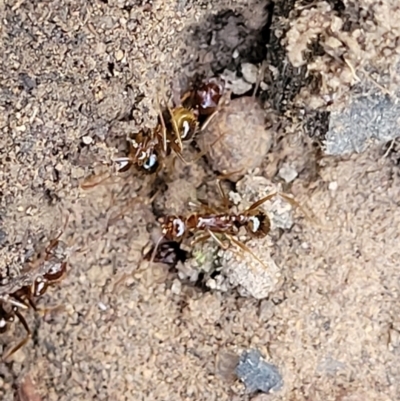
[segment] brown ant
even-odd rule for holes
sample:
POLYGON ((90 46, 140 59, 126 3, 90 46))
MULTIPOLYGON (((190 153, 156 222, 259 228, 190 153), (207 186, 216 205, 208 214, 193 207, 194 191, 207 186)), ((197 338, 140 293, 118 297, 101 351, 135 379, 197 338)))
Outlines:
POLYGON ((60 244, 59 237, 63 234, 61 233, 56 239, 52 240, 45 250, 44 258, 39 261, 49 266, 44 273, 35 277, 32 284, 26 284, 11 293, 0 295, 0 333, 6 332, 14 321, 17 318, 23 326, 26 332, 26 336, 22 340, 3 355, 2 360, 6 360, 26 344, 33 335, 21 311, 31 308, 36 311, 38 310, 35 301, 45 294, 48 287, 58 282, 65 276, 67 268, 67 263, 60 260, 53 250, 60 244))
MULTIPOLYGON (((153 175, 161 169, 165 158, 173 152, 184 161, 182 156, 183 142, 192 140, 196 133, 204 129, 217 111, 219 102, 223 94, 224 84, 215 78, 203 83, 188 92, 181 99, 181 104, 170 108, 168 102, 164 99, 167 110, 163 111, 158 100, 159 115, 158 124, 153 130, 145 131, 132 135, 127 139, 129 148, 127 156, 119 157, 113 159, 117 174, 126 172, 134 168, 147 174, 153 175)), ((112 173, 107 173, 101 177, 97 177, 94 181, 91 176, 80 185, 84 190, 98 185, 111 177, 112 173)))
POLYGON ((211 207, 204 202, 201 206, 200 212, 189 214, 188 216, 176 215, 160 217, 158 220, 161 226, 162 236, 154 250, 153 255, 157 255, 157 247, 163 240, 181 242, 189 236, 201 233, 201 236, 196 239, 192 244, 204 241, 211 238, 223 249, 228 249, 229 245, 233 243, 256 258, 258 262, 265 266, 263 262, 243 243, 235 238, 238 235, 240 228, 244 227, 249 235, 254 238, 263 238, 270 232, 271 224, 269 217, 259 208, 262 204, 279 195, 293 205, 301 207, 294 199, 285 194, 275 192, 264 197, 255 202, 242 212, 234 213, 229 209, 229 200, 225 195, 219 181, 218 185, 223 201, 223 207, 217 209, 211 207), (230 242, 227 244, 222 242, 217 236, 221 234, 230 242))
MULTIPOLYGON (((168 157, 172 151, 179 157, 182 158, 183 145, 182 142, 191 140, 198 129, 198 123, 197 116, 193 111, 182 106, 178 106, 171 109, 167 105, 167 112, 160 111, 158 125, 152 130, 132 135, 127 139, 129 149, 127 156, 119 157, 113 159, 116 169, 116 173, 121 173, 126 172, 134 168, 147 174, 153 175, 159 171, 162 167, 164 159, 168 157)), ((98 180, 92 181, 91 177, 80 185, 84 189, 88 189, 103 182, 112 176, 109 172, 98 180)))

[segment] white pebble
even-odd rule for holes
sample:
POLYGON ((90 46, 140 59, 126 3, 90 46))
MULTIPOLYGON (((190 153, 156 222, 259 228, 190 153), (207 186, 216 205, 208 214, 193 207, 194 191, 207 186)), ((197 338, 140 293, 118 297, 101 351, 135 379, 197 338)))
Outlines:
POLYGON ((258 68, 254 64, 248 63, 243 63, 241 67, 241 71, 244 79, 249 83, 254 84, 257 82, 258 72, 258 68))
POLYGON ((90 145, 93 141, 92 137, 88 136, 84 136, 83 138, 82 136, 82 140, 85 145, 90 145))
POLYGON ((331 182, 330 182, 328 186, 329 190, 334 191, 336 191, 338 187, 338 183, 335 181, 331 182))
POLYGON ((279 175, 286 183, 290 183, 291 182, 296 178, 298 174, 296 170, 288 164, 286 163, 284 163, 279 171, 279 175))
POLYGON ((182 285, 180 281, 181 280, 175 279, 171 287, 171 290, 173 294, 179 295, 181 292, 182 285))

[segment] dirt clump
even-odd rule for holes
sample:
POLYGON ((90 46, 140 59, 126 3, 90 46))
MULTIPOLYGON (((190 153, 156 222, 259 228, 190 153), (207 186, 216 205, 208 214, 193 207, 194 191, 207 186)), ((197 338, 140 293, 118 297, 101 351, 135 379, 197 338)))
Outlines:
POLYGON ((229 104, 222 107, 207 127, 201 134, 198 142, 201 149, 206 152, 208 160, 214 170, 223 174, 228 174, 228 178, 233 181, 240 179, 246 172, 259 166, 264 159, 272 144, 272 131, 266 128, 267 124, 265 111, 261 107, 256 100, 250 97, 240 97, 229 102, 229 104))

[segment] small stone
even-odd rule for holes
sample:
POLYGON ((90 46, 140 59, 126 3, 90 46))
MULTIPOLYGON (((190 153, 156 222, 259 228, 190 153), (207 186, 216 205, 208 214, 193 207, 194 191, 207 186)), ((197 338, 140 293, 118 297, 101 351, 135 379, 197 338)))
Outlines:
POLYGON ((103 266, 101 266, 95 265, 90 268, 87 273, 87 277, 91 283, 96 285, 100 287, 102 287, 106 284, 107 278, 108 280, 112 276, 113 272, 113 268, 111 264, 103 266))
POLYGON ((206 285, 209 288, 213 290, 214 289, 216 289, 217 285, 215 280, 211 278, 207 280, 206 285))
POLYGON ((216 373, 225 380, 230 381, 235 379, 235 370, 237 366, 239 361, 239 357, 235 353, 223 351, 221 351, 217 354, 216 363, 216 373))
POLYGON ((82 140, 85 145, 89 145, 93 142, 93 138, 89 136, 86 136, 82 137, 82 140))
POLYGON ((281 389, 283 384, 283 380, 277 368, 273 365, 266 362, 258 350, 248 350, 243 353, 240 358, 239 363, 236 369, 236 374, 241 381, 245 384, 247 393, 252 393, 256 391, 260 391, 264 393, 267 393, 281 389))
POLYGON ((29 75, 25 73, 21 73, 20 72, 19 77, 25 90, 28 92, 35 88, 36 88, 37 84, 36 79, 29 76, 29 75))
POLYGON ((247 82, 242 78, 238 77, 237 78, 236 72, 226 69, 221 76, 223 80, 224 80, 226 84, 226 88, 230 90, 235 94, 238 95, 242 95, 251 90, 253 85, 247 82))
POLYGON ((175 279, 171 287, 171 292, 176 295, 179 295, 181 292, 182 285, 180 281, 181 280, 175 279))
POLYGON ((4 230, 0 229, 0 245, 5 242, 7 235, 7 234, 4 230))
POLYGON ((328 186, 329 190, 332 191, 336 191, 338 187, 338 183, 335 181, 331 182, 330 182, 328 186))
POLYGON ((284 163, 280 169, 279 172, 279 176, 287 183, 289 183, 293 181, 298 175, 297 171, 287 163, 284 163))
POLYGON ((25 132, 26 130, 26 126, 24 125, 20 125, 22 126, 18 126, 17 125, 16 130, 20 132, 25 132))
POLYGON ((243 63, 241 67, 241 71, 244 79, 246 81, 249 83, 254 84, 257 82, 258 72, 258 68, 254 64, 248 63, 243 63))
POLYGON ((122 60, 124 56, 124 52, 121 50, 119 50, 115 52, 115 58, 117 62, 118 60, 118 62, 122 60))

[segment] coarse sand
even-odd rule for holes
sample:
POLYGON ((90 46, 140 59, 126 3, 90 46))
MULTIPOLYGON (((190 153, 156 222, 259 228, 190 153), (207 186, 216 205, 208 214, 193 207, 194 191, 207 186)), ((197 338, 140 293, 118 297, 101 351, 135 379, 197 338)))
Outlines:
MULTIPOLYGON (((4 1, 0 1, 1 28, 0 99, 0 276, 17 276, 24 262, 62 228, 68 215, 68 223, 62 238, 69 250, 68 275, 60 284, 49 290, 37 306, 46 312, 25 313, 34 338, 7 363, 0 364, 0 399, 11 401, 16 390, 29 401, 106 400, 303 400, 322 401, 400 400, 400 270, 398 266, 400 226, 400 179, 398 163, 378 148, 344 158, 322 158, 312 181, 300 174, 291 184, 291 192, 316 218, 311 220, 296 212, 292 228, 272 237, 268 251, 280 270, 280 282, 266 300, 241 297, 237 291, 213 291, 184 283, 176 290, 177 273, 159 265, 140 263, 141 251, 150 239, 149 226, 156 220, 148 197, 152 179, 135 173, 84 192, 78 185, 89 173, 108 171, 102 162, 109 160, 120 137, 141 128, 155 126, 157 115, 156 95, 179 80, 199 65, 225 68, 236 59, 217 59, 199 44, 210 16, 229 9, 242 14, 244 22, 257 15, 245 28, 229 15, 226 34, 233 42, 246 32, 255 33, 268 19, 259 12, 266 4, 256 1, 118 1, 4 1), (257 348, 282 373, 284 385, 275 395, 247 395, 244 386, 224 371, 221 361, 248 348, 257 348)), ((177 204, 206 179, 216 179, 203 159, 199 164, 160 176, 164 183, 174 189, 177 204), (194 187, 173 184, 177 182, 190 182, 194 187)), ((308 167, 309 152, 283 141, 280 152, 295 163, 308 167)), ((0 336, 0 343, 8 347, 24 335, 22 325, 14 324, 10 331, 0 336)), ((290 127, 287 120, 278 129, 297 138, 297 123, 290 127)), ((269 175, 273 164, 271 158, 259 168, 257 175, 269 175)), ((155 209, 172 210, 172 205, 159 205, 155 209)), ((208 37, 211 45, 220 39, 208 37)), ((240 49, 240 42, 229 44, 240 49)))

